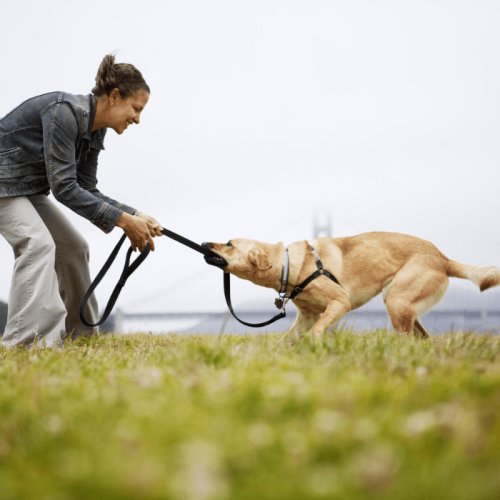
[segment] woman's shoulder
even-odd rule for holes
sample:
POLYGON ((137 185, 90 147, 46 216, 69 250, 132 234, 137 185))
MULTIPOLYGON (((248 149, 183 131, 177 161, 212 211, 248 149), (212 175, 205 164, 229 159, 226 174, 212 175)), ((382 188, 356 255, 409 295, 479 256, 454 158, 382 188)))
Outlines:
POLYGON ((41 110, 45 109, 51 106, 52 104, 57 103, 59 96, 64 92, 56 91, 35 96, 25 100, 5 115, 3 119, 16 114, 30 112, 37 112, 41 110))
POLYGON ((65 103, 77 114, 81 114, 84 118, 88 116, 90 112, 90 102, 91 94, 83 95, 73 94, 61 91, 55 91, 32 97, 24 101, 4 116, 1 120, 13 115, 24 115, 29 114, 44 115, 50 109, 58 104, 65 103))
POLYGON ((82 95, 73 94, 67 93, 62 93, 61 102, 64 102, 79 110, 86 116, 90 113, 91 107, 90 101, 92 94, 82 95))

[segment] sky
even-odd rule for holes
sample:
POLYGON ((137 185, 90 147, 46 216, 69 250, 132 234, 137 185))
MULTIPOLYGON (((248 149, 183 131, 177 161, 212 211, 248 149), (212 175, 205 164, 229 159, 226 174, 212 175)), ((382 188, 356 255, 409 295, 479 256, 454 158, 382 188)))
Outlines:
MULTIPOLYGON (((415 1, 173 0, 132 2, 52 0, 45 1, 7 0, 0 4, 2 27, 0 95, 0 118, 27 98, 57 90, 88 95, 103 56, 116 50, 117 60, 138 66, 152 91, 139 126, 130 127, 121 137, 110 131, 99 159, 98 186, 103 193, 155 217, 162 225, 194 241, 224 242, 236 236, 286 244, 312 238, 314 217, 333 219, 333 236, 347 236, 373 230, 407 233, 432 241, 447 257, 469 264, 500 266, 500 97, 500 1, 415 1)), ((207 266, 200 255, 164 237, 156 239, 156 249, 128 282, 116 305, 127 312, 224 311, 221 270, 207 266)), ((91 276, 95 276, 123 232, 118 227, 107 235, 63 206, 64 211, 91 245, 91 276)), ((242 306, 253 301, 273 300, 276 293, 233 278, 233 304, 242 306)), ((0 300, 7 301, 14 259, 10 246, 0 237, 0 300)), ((122 266, 123 255, 96 292, 102 309, 115 284, 122 266)))

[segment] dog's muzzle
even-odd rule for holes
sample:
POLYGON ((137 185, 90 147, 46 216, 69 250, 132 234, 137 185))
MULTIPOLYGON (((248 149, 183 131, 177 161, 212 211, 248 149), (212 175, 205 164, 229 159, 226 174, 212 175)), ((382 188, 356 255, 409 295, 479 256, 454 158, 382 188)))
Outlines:
MULTIPOLYGON (((209 256, 205 255, 204 258, 207 264, 223 269, 228 266, 228 265, 227 261, 223 258, 219 256, 212 251, 212 254, 209 256)), ((202 242, 202 247, 207 248, 205 249, 211 250, 210 246, 209 248, 210 243, 206 242, 202 242)))

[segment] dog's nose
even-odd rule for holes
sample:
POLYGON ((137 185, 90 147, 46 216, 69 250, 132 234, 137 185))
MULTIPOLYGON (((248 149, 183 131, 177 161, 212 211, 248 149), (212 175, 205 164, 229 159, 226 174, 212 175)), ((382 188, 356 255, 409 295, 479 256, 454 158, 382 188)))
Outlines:
POLYGON ((210 249, 210 246, 213 244, 209 242, 204 242, 200 245, 205 248, 210 249))

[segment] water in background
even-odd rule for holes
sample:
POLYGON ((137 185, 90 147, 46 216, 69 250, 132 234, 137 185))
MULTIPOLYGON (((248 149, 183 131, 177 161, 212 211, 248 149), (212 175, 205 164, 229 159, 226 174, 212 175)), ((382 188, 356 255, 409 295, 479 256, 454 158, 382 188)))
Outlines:
MULTIPOLYGON (((428 331, 433 333, 474 329, 483 332, 489 331, 496 333, 500 332, 500 286, 480 294, 475 284, 460 280, 452 280, 444 299, 428 313, 420 318, 423 325, 428 331)), ((115 331, 124 333, 145 332, 158 333, 178 332, 193 333, 242 333, 280 332, 288 330, 295 319, 296 311, 295 306, 290 303, 287 307, 287 317, 265 328, 253 328, 240 324, 226 312, 191 313, 187 312, 167 313, 145 313, 125 314, 118 311, 115 315, 115 331)), ((391 328, 391 324, 380 294, 365 305, 358 309, 349 313, 342 319, 341 324, 358 331, 371 330, 379 328, 391 328)), ((273 317, 277 312, 273 305, 276 292, 258 287, 259 300, 246 300, 236 305, 235 311, 242 320, 253 323, 264 322, 273 317)), ((236 293, 238 297, 248 297, 243 287, 240 293, 236 293)), ((235 288, 239 285, 239 281, 235 280, 235 288)))
MULTIPOLYGON (((288 330, 295 319, 293 311, 285 318, 263 328, 252 328, 241 324, 226 313, 204 313, 160 315, 123 315, 121 319, 121 326, 115 330, 125 333, 148 332, 158 334, 174 332, 183 333, 245 333, 282 332, 288 330)), ((429 332, 434 333, 474 329, 476 331, 496 333, 500 333, 500 311, 432 311, 419 319, 429 332)), ((385 311, 364 311, 360 310, 349 313, 342 319, 341 324, 356 331, 373 330, 379 328, 391 328, 389 317, 385 311)), ((239 314, 242 320, 254 323, 264 322, 272 317, 274 313, 259 313, 253 312, 239 314)))

